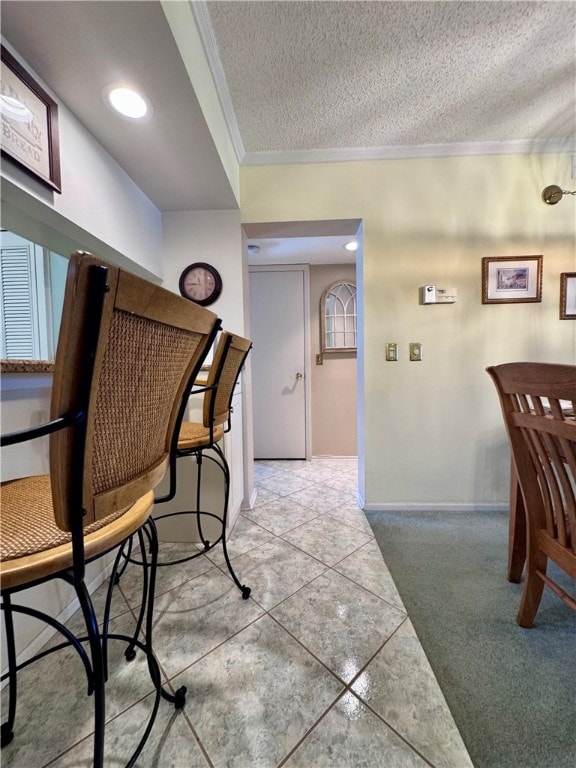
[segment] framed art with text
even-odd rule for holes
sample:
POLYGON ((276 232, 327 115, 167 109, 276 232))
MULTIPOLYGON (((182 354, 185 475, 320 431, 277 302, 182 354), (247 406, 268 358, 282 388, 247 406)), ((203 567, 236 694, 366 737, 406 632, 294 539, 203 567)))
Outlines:
POLYGON ((534 302, 542 302, 542 269, 543 259, 542 255, 531 255, 529 256, 505 257, 486 257, 482 259, 482 304, 534 302))
POLYGON ((9 158, 30 174, 56 192, 61 192, 61 180, 58 123, 58 105, 25 70, 19 62, 2 45, 1 50, 1 83, 0 106, 1 124, 0 143, 2 155, 9 158))

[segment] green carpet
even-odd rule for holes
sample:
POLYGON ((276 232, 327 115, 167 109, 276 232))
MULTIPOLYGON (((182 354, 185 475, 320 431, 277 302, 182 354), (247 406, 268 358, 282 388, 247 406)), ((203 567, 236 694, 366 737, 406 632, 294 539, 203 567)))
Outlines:
MULTIPOLYGON (((534 629, 526 630, 516 626, 515 619, 522 587, 506 580, 507 542, 507 515, 503 513, 367 512, 367 516, 384 557, 476 768, 576 768, 576 614, 546 587, 534 629)), ((564 587, 574 595, 574 582, 550 565, 549 573, 563 582, 564 587)))

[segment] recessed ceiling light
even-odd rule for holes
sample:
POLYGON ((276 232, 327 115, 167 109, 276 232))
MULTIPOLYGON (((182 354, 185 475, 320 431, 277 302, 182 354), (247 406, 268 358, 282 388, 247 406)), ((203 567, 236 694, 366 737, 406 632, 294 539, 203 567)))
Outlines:
POLYGON ((354 240, 347 243, 343 246, 346 250, 351 251, 356 251, 358 248, 358 241, 354 240))
POLYGON ((105 101, 118 113, 125 117, 132 119, 141 119, 151 115, 151 106, 147 98, 133 89, 121 84, 109 84, 104 90, 105 101))

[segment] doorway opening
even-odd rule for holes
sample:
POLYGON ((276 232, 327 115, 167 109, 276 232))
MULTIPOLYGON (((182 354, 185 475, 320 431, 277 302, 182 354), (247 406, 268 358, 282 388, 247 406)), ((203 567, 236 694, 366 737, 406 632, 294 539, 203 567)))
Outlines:
POLYGON ((361 428, 363 407, 362 250, 362 222, 358 219, 340 220, 243 224, 247 243, 246 256, 250 278, 250 295, 251 337, 254 341, 252 368, 254 400, 254 454, 256 458, 311 458, 315 456, 362 456, 361 428), (322 296, 328 286, 341 279, 357 285, 357 349, 325 353, 322 348, 320 307, 322 296), (273 445, 260 445, 259 434, 270 436, 272 431, 274 435, 273 445), (354 240, 359 244, 356 251, 347 250, 345 246, 354 240), (301 446, 295 449, 291 442, 296 434, 301 446), (293 348, 302 345, 302 358, 293 348), (302 339, 295 341, 302 327, 302 339), (269 351, 258 355, 258 348, 269 351))

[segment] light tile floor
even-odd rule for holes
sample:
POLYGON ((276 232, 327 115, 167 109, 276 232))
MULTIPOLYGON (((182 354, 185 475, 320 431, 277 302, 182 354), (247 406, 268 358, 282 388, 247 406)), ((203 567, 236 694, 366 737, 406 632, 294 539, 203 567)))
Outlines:
MULTIPOLYGON (((241 514, 228 545, 239 579, 253 589, 249 600, 243 600, 230 578, 219 549, 187 564, 159 569, 154 647, 168 686, 189 688, 185 708, 179 711, 163 700, 151 737, 137 763, 142 768, 371 768, 470 768, 472 764, 366 520, 355 501, 356 461, 351 459, 315 459, 311 462, 256 462, 255 471, 258 493, 254 508, 241 514)), ((90 766, 92 711, 79 661, 71 651, 62 651, 21 671, 18 728, 14 742, 2 751, 2 766, 18 768, 82 768, 90 766)), ((144 727, 151 702, 151 686, 142 653, 131 663, 124 662, 121 643, 113 644, 107 695, 106 767, 123 767, 144 727)), ((130 567, 115 592, 112 631, 129 631, 138 597, 138 569, 130 567)), ((163 545, 163 550, 181 551, 182 545, 163 545)), ((104 591, 100 588, 94 601, 101 603, 104 591)))

